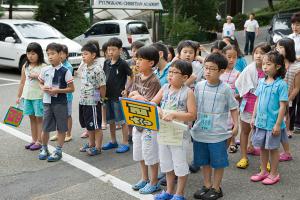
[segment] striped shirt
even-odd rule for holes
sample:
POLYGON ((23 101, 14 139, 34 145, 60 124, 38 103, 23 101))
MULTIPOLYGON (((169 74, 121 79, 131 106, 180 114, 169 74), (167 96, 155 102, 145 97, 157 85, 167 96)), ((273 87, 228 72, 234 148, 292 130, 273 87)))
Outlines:
POLYGON ((288 66, 287 71, 285 77, 285 79, 284 79, 288 84, 289 94, 291 93, 294 87, 294 81, 296 74, 298 74, 300 71, 300 62, 297 62, 297 61, 293 63, 288 66))

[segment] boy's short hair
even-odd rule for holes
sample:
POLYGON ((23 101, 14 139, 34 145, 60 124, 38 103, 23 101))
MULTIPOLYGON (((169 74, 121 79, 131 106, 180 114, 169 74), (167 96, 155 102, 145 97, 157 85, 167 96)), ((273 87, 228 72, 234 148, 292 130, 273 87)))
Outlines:
POLYGON ((110 38, 107 43, 107 47, 111 46, 119 48, 119 49, 122 48, 123 42, 122 44, 122 40, 116 37, 112 37, 114 38, 110 38))
POLYGON ((159 42, 152 44, 158 51, 162 51, 163 53, 163 57, 165 60, 166 62, 168 59, 168 48, 163 43, 159 42))
POLYGON ((188 47, 192 47, 190 48, 194 49, 194 55, 196 55, 197 50, 197 46, 195 44, 192 40, 186 40, 182 41, 178 44, 177 51, 180 56, 180 54, 183 48, 188 47))
POLYGON ((90 43, 86 43, 82 48, 81 51, 87 51, 91 53, 95 53, 97 56, 97 52, 98 50, 95 44, 90 43))
POLYGON ((192 64, 189 62, 182 60, 179 59, 179 60, 174 61, 171 65, 171 67, 173 67, 179 70, 180 70, 181 74, 183 75, 187 75, 189 78, 193 72, 192 64))
POLYGON ((141 41, 136 41, 132 43, 131 46, 131 51, 133 48, 138 49, 146 45, 141 41))
POLYGON ((228 62, 226 58, 223 54, 219 53, 211 53, 211 54, 207 56, 204 62, 204 63, 209 62, 215 63, 218 67, 219 70, 226 69, 228 65, 228 62))
POLYGON ((86 43, 89 43, 94 44, 97 48, 96 57, 100 57, 100 51, 99 42, 96 40, 90 40, 86 43))
POLYGON ((68 47, 66 45, 62 44, 62 52, 64 52, 67 56, 67 58, 69 53, 68 52, 68 47))
POLYGON ((150 45, 151 46, 146 46, 142 47, 139 49, 138 50, 136 56, 137 54, 137 58, 140 58, 145 59, 150 61, 154 61, 154 63, 152 67, 155 67, 159 60, 159 53, 158 51, 154 46, 150 45))
POLYGON ((293 24, 298 22, 299 24, 300 22, 300 12, 296 12, 298 13, 294 13, 291 18, 291 23, 293 24))
POLYGON ((57 51, 55 52, 60 53, 62 50, 62 45, 57 43, 53 43, 55 42, 48 44, 46 48, 46 51, 50 50, 57 51))

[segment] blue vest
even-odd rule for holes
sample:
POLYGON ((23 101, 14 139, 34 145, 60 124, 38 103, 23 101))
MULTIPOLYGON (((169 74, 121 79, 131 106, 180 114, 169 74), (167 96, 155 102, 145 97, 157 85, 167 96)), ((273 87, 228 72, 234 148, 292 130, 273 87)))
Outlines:
MULTIPOLYGON (((68 70, 64 67, 61 67, 61 68, 57 70, 55 69, 54 77, 53 77, 52 81, 52 85, 58 85, 59 87, 59 89, 63 89, 67 88, 67 82, 65 80, 66 74, 68 70)), ((58 97, 51 97, 51 104, 67 104, 67 100, 66 93, 60 93, 56 96, 58 97)))

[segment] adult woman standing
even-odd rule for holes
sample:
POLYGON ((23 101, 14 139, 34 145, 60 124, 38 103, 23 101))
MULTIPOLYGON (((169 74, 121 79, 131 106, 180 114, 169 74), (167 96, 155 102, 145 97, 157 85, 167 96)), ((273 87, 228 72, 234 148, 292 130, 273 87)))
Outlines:
POLYGON ((245 34, 246 38, 246 41, 244 51, 245 55, 252 54, 253 49, 254 45, 255 37, 259 36, 258 35, 258 30, 259 26, 258 22, 254 19, 256 14, 252 13, 249 15, 249 19, 245 22, 244 27, 245 34), (250 50, 249 47, 249 42, 250 44, 250 50))
POLYGON ((223 27, 223 31, 222 36, 225 37, 232 37, 234 36, 235 26, 233 22, 232 24, 232 18, 231 16, 227 16, 226 19, 226 23, 224 23, 223 27))

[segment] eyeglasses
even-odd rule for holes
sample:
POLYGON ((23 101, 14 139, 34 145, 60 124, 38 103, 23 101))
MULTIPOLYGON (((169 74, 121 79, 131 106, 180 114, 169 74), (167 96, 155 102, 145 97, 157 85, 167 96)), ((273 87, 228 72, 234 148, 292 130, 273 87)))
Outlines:
POLYGON ((213 68, 205 67, 204 66, 205 70, 210 71, 219 71, 219 69, 217 68, 213 68))
POLYGON ((168 74, 170 75, 183 74, 181 72, 171 71, 169 69, 168 74))

